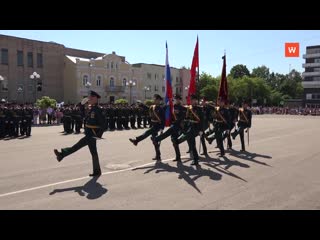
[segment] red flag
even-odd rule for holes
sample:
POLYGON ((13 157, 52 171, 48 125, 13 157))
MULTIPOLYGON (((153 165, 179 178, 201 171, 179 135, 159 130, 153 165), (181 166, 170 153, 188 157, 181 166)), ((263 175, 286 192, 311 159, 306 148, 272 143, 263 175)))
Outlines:
POLYGON ((219 90, 218 97, 219 100, 219 98, 225 101, 226 104, 228 104, 228 87, 227 83, 226 68, 226 55, 225 55, 222 57, 223 61, 223 65, 221 78, 219 90))
POLYGON ((197 36, 197 40, 194 52, 193 61, 192 59, 192 64, 190 72, 191 77, 190 78, 190 82, 188 92, 187 100, 187 104, 191 104, 190 96, 196 93, 196 82, 197 68, 199 68, 199 59, 198 42, 198 38, 197 36))

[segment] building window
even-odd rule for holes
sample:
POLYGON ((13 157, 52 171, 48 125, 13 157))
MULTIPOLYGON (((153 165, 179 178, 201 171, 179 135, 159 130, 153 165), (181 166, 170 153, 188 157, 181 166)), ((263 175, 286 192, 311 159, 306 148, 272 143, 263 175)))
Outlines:
POLYGON ((162 75, 162 79, 165 80, 165 75, 162 75))
POLYGON ((165 86, 162 86, 162 92, 165 92, 165 86))
POLYGON ((115 82, 114 84, 114 78, 112 76, 110 79, 110 87, 114 87, 115 82))
POLYGON ((111 69, 113 69, 113 62, 111 62, 111 69))
POLYGON ((313 71, 315 72, 319 72, 320 70, 320 68, 314 68, 313 71))
POLYGON ((88 77, 89 76, 85 75, 83 77, 83 86, 85 86, 88 82, 88 77))
POLYGON ((179 88, 176 88, 176 94, 179 94, 179 88))
POLYGON ((157 74, 155 74, 155 80, 157 80, 157 74))
POLYGON ((127 81, 125 77, 123 80, 123 86, 126 86, 127 81))
POLYGON ((107 64, 107 69, 109 69, 109 61, 107 64))
POLYGON ((314 63, 320 63, 320 58, 315 58, 314 61, 314 63))
POLYGON ((97 86, 101 86, 101 76, 97 76, 96 84, 97 86))
POLYGON ((155 84, 154 89, 154 91, 158 91, 158 88, 155 84))
POLYGON ((182 78, 180 76, 180 83, 182 83, 182 78))
POLYGON ((27 55, 27 61, 28 67, 33 67, 33 53, 32 52, 28 52, 27 55))
POLYGON ((116 63, 115 68, 118 69, 118 63, 116 63))
POLYGON ((38 68, 42 68, 43 66, 43 57, 42 53, 37 53, 37 66, 38 68))
POLYGON ((17 54, 17 66, 23 66, 23 51, 19 51, 18 49, 17 54))
POLYGON ((151 73, 147 73, 147 78, 150 79, 151 79, 151 73))
POLYGON ((2 48, 1 51, 1 64, 8 65, 8 49, 6 49, 2 48))
POLYGON ((176 81, 178 84, 179 80, 178 77, 176 77, 176 81))

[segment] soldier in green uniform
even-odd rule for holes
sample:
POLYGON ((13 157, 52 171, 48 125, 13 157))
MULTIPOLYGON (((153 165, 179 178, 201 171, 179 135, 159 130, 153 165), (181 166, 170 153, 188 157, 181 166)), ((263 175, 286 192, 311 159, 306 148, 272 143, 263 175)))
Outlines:
POLYGON ((225 154, 223 143, 223 133, 229 129, 230 118, 228 110, 225 107, 225 100, 223 99, 218 99, 217 103, 218 105, 219 106, 215 108, 215 115, 216 121, 215 119, 214 133, 208 136, 207 139, 210 143, 214 139, 216 139, 217 145, 220 150, 220 156, 224 156, 225 154))
MULTIPOLYGON (((162 98, 160 95, 156 94, 154 96, 154 105, 150 106, 149 111, 150 116, 152 124, 150 128, 141 135, 137 137, 134 139, 128 139, 136 146, 141 141, 145 139, 149 136, 152 135, 152 139, 153 139, 157 136, 159 131, 163 131, 165 123, 165 118, 163 109, 160 105, 162 98)), ((159 145, 157 142, 153 141, 153 142, 155 149, 156 154, 155 158, 152 159, 154 160, 161 161, 161 155, 159 147, 159 145)))
POLYGON ((162 134, 154 138, 154 141, 157 143, 161 142, 161 141, 170 136, 171 136, 171 140, 173 144, 176 156, 175 161, 181 162, 181 156, 179 146, 180 145, 176 144, 178 138, 181 134, 183 129, 183 122, 186 114, 187 108, 183 106, 181 101, 182 97, 176 93, 175 98, 175 102, 172 117, 172 122, 171 127, 162 134))
POLYGON ((244 152, 245 150, 244 134, 244 130, 247 128, 251 128, 252 114, 251 110, 249 109, 248 108, 248 102, 246 101, 244 101, 242 105, 242 108, 239 109, 239 114, 238 129, 236 129, 231 135, 234 140, 238 134, 240 135, 241 145, 242 147, 240 151, 244 152))
POLYGON ((96 139, 101 139, 104 131, 105 121, 103 117, 101 108, 98 105, 98 99, 101 98, 100 95, 93 91, 90 91, 89 100, 90 108, 88 114, 85 119, 85 136, 78 141, 74 146, 66 148, 62 148, 60 153, 57 149, 54 149, 54 152, 59 163, 63 158, 77 151, 83 147, 88 145, 91 155, 92 155, 93 173, 88 176, 101 176, 101 170, 99 160, 96 143, 96 139))
POLYGON ((227 138, 227 149, 232 149, 231 132, 235 125, 238 120, 238 116, 239 112, 237 108, 233 105, 235 104, 230 104, 228 109, 229 113, 229 130, 225 132, 223 139, 227 138))
POLYGON ((193 157, 193 161, 190 165, 198 165, 199 158, 198 153, 196 149, 196 144, 195 139, 197 135, 201 135, 203 134, 202 129, 202 125, 201 121, 202 117, 202 110, 200 106, 198 106, 198 100, 196 95, 192 94, 191 97, 191 105, 188 106, 184 122, 185 126, 184 127, 184 133, 180 135, 176 142, 174 144, 178 145, 187 140, 191 156, 193 157))

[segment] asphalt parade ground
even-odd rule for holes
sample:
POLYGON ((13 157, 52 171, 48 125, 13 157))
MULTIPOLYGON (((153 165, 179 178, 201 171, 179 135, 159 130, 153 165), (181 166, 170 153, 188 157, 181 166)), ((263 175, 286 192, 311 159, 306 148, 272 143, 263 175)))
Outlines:
MULTIPOLYGON (((175 156, 170 137, 161 142, 162 162, 152 160, 155 154, 150 137, 135 146, 127 140, 142 133, 144 129, 107 132, 102 136, 106 139, 96 141, 103 174, 98 179, 87 176, 92 170, 91 156, 87 146, 58 163, 53 152, 54 148, 70 147, 81 138, 83 134, 62 135, 62 126, 34 127, 30 138, 5 140, 0 140, 0 209, 200 209, 320 209, 320 117, 309 116, 258 115, 253 117, 250 133, 250 143, 245 153, 241 153, 239 136, 233 143, 233 150, 227 151, 225 157, 218 157, 218 150, 215 143, 208 145, 209 157, 200 156, 200 167, 191 166, 191 161, 187 152, 187 143, 182 143, 180 147, 183 158, 181 164, 172 161, 175 156)), ((196 141, 199 150, 199 137, 196 141)), ((247 135, 244 136, 247 144, 247 135)))

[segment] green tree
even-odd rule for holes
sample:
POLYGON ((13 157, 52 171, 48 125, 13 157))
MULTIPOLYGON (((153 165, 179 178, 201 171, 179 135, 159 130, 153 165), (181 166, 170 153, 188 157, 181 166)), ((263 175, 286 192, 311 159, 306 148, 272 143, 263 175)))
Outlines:
POLYGON ((257 67, 252 69, 252 73, 251 76, 256 77, 258 77, 266 81, 267 83, 270 77, 270 72, 269 68, 268 68, 264 65, 261 66, 257 67))
POLYGON ((247 65, 239 64, 234 66, 233 66, 230 71, 230 75, 234 78, 240 78, 246 76, 250 76, 250 72, 246 66, 247 65))
POLYGON ((56 106, 57 101, 55 99, 51 99, 51 98, 47 96, 43 96, 41 99, 37 99, 36 104, 39 107, 43 109, 45 108, 52 107, 52 108, 56 106))
POLYGON ((128 104, 128 101, 125 99, 117 99, 115 102, 115 104, 128 104))

